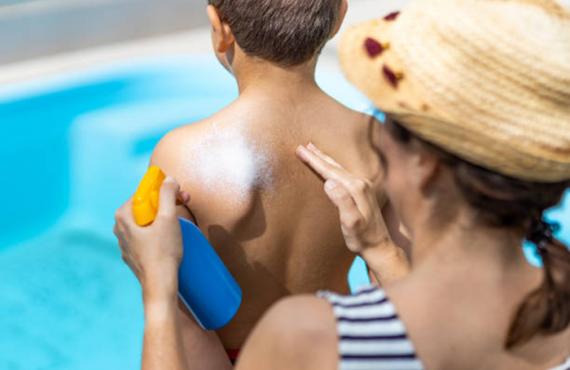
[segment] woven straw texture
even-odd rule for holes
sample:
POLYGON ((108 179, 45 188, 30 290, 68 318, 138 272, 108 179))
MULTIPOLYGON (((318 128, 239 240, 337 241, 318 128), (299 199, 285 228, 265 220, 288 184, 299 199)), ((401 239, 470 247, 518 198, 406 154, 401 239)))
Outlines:
POLYGON ((556 182, 570 179, 570 14, 552 1, 538 0, 415 0, 394 20, 375 20, 349 30, 341 44, 341 62, 348 79, 360 88, 380 109, 392 114, 404 125, 419 136, 466 160, 511 177, 538 182, 556 182), (377 55, 364 46, 369 38, 379 42, 384 51, 377 55), (396 83, 383 72, 386 68, 398 77, 396 83))

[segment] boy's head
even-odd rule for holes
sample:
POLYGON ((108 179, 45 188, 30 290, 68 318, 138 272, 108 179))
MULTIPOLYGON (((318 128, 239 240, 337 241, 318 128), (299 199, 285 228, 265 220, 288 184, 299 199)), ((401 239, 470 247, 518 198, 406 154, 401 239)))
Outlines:
POLYGON ((223 60, 220 55, 229 52, 234 41, 247 56, 259 58, 281 66, 288 67, 296 66, 312 60, 322 49, 326 42, 337 32, 346 11, 346 0, 209 0, 208 14, 213 27, 214 47, 222 62, 231 64, 232 55, 227 56, 227 60, 223 60))

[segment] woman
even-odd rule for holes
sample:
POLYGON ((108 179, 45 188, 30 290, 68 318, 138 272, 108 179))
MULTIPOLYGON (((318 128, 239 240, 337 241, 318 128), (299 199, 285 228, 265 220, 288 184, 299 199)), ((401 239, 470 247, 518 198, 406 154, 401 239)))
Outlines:
MULTIPOLYGON (((349 30, 341 45, 341 62, 348 77, 388 116, 378 149, 384 166, 384 189, 412 239, 412 266, 407 276, 380 289, 372 287, 350 298, 330 293, 287 299, 270 310, 251 335, 236 368, 241 369, 533 369, 570 369, 570 251, 552 236, 552 227, 542 219, 545 210, 557 204, 570 184, 570 14, 551 1, 529 0, 416 0, 403 11, 349 30), (532 268, 526 261, 520 246, 525 238, 537 244, 545 268, 532 268)), ((175 273, 180 256, 179 236, 175 233, 173 212, 149 232, 133 228, 128 209, 118 212, 118 231, 126 259, 135 269, 147 296, 164 297, 153 302, 176 302, 175 273), (161 248, 172 252, 166 264, 146 256, 153 244, 139 241, 144 232, 151 233, 161 248)), ((298 156, 325 180, 325 191, 339 209, 347 245, 356 252, 377 245, 382 236, 376 232, 380 216, 367 181, 355 178, 313 146, 298 148, 298 156)), ((176 339, 175 317, 164 314, 172 330, 147 328, 148 339, 163 334, 176 339)), ((185 368, 183 352, 173 350, 161 358, 171 360, 169 368, 185 368)), ((220 345, 201 339, 198 330, 195 338, 215 357, 220 345)), ((144 353, 150 358, 161 359, 158 345, 144 353)), ((173 204, 175 185, 169 182, 170 191, 169 204, 173 204)), ((226 362, 215 368, 230 367, 226 362)))

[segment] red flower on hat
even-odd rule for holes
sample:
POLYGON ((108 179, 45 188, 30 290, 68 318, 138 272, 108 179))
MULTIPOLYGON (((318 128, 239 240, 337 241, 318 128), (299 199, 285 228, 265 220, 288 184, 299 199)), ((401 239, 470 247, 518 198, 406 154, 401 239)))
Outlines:
POLYGON ((399 82, 403 77, 404 76, 400 73, 394 72, 391 68, 386 65, 384 65, 382 71, 384 76, 389 84, 396 89, 398 88, 399 82))
POLYGON ((393 21, 397 19, 400 13, 401 12, 398 11, 390 13, 384 17, 384 20, 389 21, 393 21))
POLYGON ((378 56, 384 52, 385 48, 381 43, 374 39, 369 37, 365 41, 364 45, 366 50, 368 54, 371 58, 374 58, 378 56))

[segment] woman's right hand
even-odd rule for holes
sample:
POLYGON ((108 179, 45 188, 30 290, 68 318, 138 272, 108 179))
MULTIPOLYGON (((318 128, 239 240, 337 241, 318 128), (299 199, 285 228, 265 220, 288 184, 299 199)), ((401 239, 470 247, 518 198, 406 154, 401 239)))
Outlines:
POLYGON ((342 230, 348 250, 360 254, 375 273, 382 277, 382 281, 395 279, 406 275, 409 269, 409 263, 403 250, 394 244, 389 233, 381 211, 382 204, 369 181, 353 175, 333 159, 322 152, 311 143, 307 146, 300 146, 297 150, 297 154, 301 160, 325 180, 325 192, 339 211, 342 230))
POLYGON ((323 153, 311 143, 307 146, 300 146, 297 150, 297 154, 301 160, 325 180, 324 190, 330 199, 339 210, 342 230, 348 249, 355 253, 361 253, 367 249, 385 245, 389 246, 391 242, 389 234, 381 212, 381 206, 376 194, 373 190, 371 184, 368 180, 359 178, 351 174, 333 159, 323 153))

